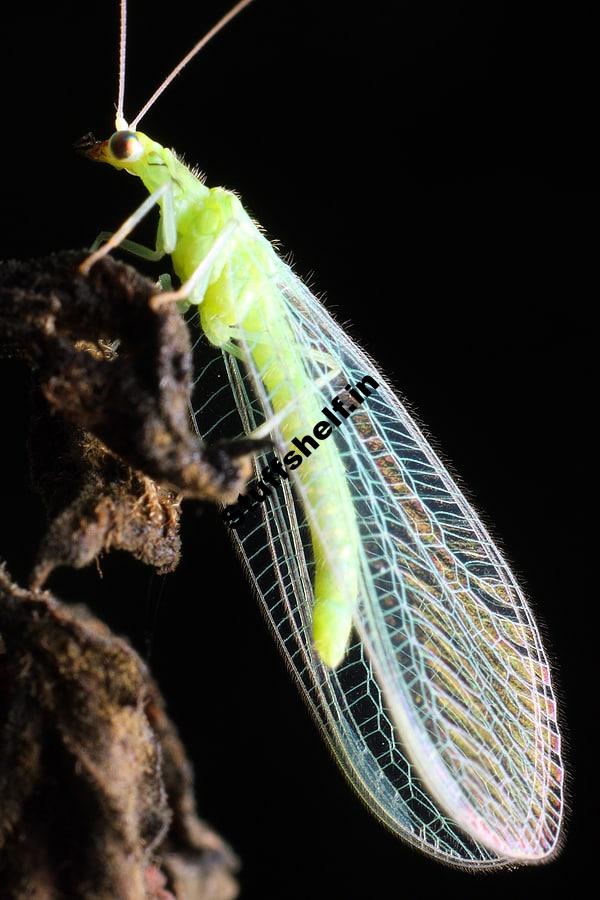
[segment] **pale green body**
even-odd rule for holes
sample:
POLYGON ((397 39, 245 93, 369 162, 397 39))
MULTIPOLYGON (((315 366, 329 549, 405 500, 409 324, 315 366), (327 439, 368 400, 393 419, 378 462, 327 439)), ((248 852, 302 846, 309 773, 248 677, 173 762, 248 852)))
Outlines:
MULTIPOLYGON (((242 334, 250 350, 252 365, 268 391, 275 413, 288 409, 279 427, 286 442, 309 433, 323 417, 320 405, 314 400, 301 349, 295 344, 284 297, 273 278, 279 263, 274 251, 245 211, 236 195, 221 188, 208 188, 170 151, 139 132, 135 134, 144 147, 144 156, 135 162, 120 163, 106 154, 103 160, 139 176, 150 193, 169 180, 173 186, 173 202, 177 239, 171 255, 175 272, 184 283, 195 271, 229 223, 239 225, 211 267, 208 281, 201 282, 190 302, 199 303, 201 327, 210 342, 221 348, 242 334)), ((310 526, 316 565, 314 590, 313 635, 318 654, 327 665, 334 667, 342 660, 347 645, 358 591, 358 544, 356 520, 344 466, 332 438, 323 442, 294 472, 304 489, 304 503, 310 526)), ((157 244, 161 244, 161 227, 157 244)))

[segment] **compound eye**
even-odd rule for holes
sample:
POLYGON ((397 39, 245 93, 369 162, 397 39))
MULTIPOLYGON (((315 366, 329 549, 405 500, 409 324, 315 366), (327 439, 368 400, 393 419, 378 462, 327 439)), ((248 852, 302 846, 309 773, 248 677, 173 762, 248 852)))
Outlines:
POLYGON ((109 140, 109 149, 114 158, 120 161, 125 161, 136 162, 143 154, 144 150, 142 145, 134 132, 128 131, 116 131, 109 140))

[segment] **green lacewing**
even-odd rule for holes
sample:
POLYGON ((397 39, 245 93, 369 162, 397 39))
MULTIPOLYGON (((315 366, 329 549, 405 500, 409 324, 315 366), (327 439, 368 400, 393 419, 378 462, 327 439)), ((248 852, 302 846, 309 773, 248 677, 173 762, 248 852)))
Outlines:
POLYGON ((150 195, 137 212, 89 258, 87 265, 118 244, 153 260, 169 254, 183 287, 167 291, 164 301, 179 300, 201 332, 209 357, 199 370, 195 422, 204 439, 269 433, 278 452, 256 454, 256 477, 248 492, 261 502, 237 508, 233 538, 285 658, 342 770, 374 814, 403 839, 449 864, 478 868, 549 860, 558 848, 563 802, 563 772, 557 714, 548 661, 531 610, 507 564, 482 522, 381 372, 274 250, 233 193, 208 186, 173 153, 139 130, 139 121, 181 69, 249 0, 237 4, 184 58, 129 125, 124 116, 126 2, 122 0, 120 83, 115 134, 88 147, 89 156, 140 177, 150 195), (155 203, 161 211, 156 249, 143 248, 126 239, 129 232, 155 203))

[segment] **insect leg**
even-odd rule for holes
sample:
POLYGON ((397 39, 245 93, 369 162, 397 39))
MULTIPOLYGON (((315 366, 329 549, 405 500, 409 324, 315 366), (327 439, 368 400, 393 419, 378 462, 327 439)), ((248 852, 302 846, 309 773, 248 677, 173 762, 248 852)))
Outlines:
POLYGON ((169 292, 173 290, 172 282, 172 278, 170 273, 163 273, 158 278, 158 285, 162 292, 169 292))
MULTIPOLYGON (((126 239, 119 242, 119 248, 133 255, 151 262, 158 261, 165 256, 165 251, 161 249, 155 249, 149 248, 137 242, 126 239)), ((91 246, 90 250, 94 252, 102 246, 106 246, 107 242, 112 238, 115 232, 103 231, 98 236, 91 246)))
POLYGON ((246 354, 232 341, 228 341, 221 346, 221 350, 238 359, 245 362, 246 354))
MULTIPOLYGON (((314 362, 318 362, 322 363, 329 369, 333 376, 341 373, 340 363, 331 354, 311 348, 300 346, 296 344, 295 347, 301 356, 314 362)), ((231 327, 229 333, 232 339, 242 341, 248 345, 255 346, 259 345, 268 346, 272 346, 272 339, 260 332, 253 333, 239 328, 231 327)), ((240 349, 234 344, 230 343, 222 347, 237 358, 242 358, 240 349), (235 348, 235 352, 231 350, 231 346, 235 348)))
POLYGON ((196 268, 192 274, 178 289, 160 294, 153 298, 153 303, 155 308, 168 303, 189 299, 192 294, 196 291, 203 280, 208 278, 215 261, 229 243, 232 236, 241 225, 236 219, 231 219, 223 228, 206 255, 196 268))
POLYGON ((151 261, 157 261, 173 250, 176 242, 176 233, 171 182, 167 182, 147 197, 144 201, 125 221, 115 233, 102 232, 94 243, 94 247, 101 243, 80 266, 81 274, 87 274, 94 264, 116 247, 120 246, 138 256, 151 261), (128 235, 154 206, 164 198, 161 222, 161 229, 155 250, 153 250, 135 242, 126 240, 128 235), (102 243, 107 238, 106 242, 102 243))
POLYGON ((269 435, 271 431, 302 403, 311 392, 315 389, 321 389, 336 378, 340 371, 338 367, 336 370, 327 373, 312 381, 281 409, 272 415, 259 426, 251 432, 248 437, 254 440, 264 438, 269 435))

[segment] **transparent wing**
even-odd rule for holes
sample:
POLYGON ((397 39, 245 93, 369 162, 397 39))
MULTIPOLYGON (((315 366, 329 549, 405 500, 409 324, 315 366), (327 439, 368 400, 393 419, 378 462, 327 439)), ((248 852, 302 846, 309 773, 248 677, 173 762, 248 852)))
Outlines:
MULTIPOLYGON (((451 864, 485 867, 497 866, 508 859, 534 861, 549 856, 557 844, 562 810, 562 770, 555 701, 547 662, 532 614, 507 565, 480 520, 383 377, 282 260, 275 278, 314 394, 328 408, 332 397, 371 374, 381 387, 332 436, 344 462, 361 538, 359 599, 350 649, 342 665, 332 672, 323 666, 310 643, 314 558, 299 485, 284 483, 249 514, 235 533, 237 544, 285 657, 342 769, 375 815, 407 841, 451 864)), ((248 433, 273 415, 272 400, 248 354, 250 335, 243 347, 245 363, 225 353, 204 364, 198 380, 196 420, 207 440, 248 433)))

